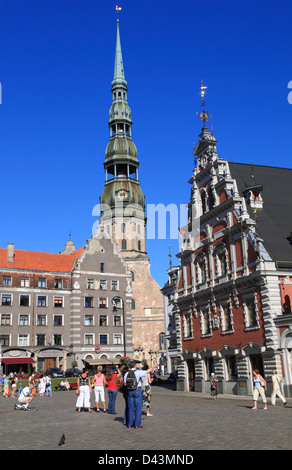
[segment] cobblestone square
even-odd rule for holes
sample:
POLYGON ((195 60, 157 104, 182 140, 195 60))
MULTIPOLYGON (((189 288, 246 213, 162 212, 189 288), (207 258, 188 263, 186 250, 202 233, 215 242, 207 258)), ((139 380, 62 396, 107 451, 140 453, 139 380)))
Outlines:
MULTIPOLYGON (((0 398, 1 428, 1 450, 91 450, 116 451, 117 456, 119 451, 154 451, 164 450, 169 452, 207 450, 292 450, 291 429, 292 403, 289 399, 285 408, 279 400, 275 406, 268 404, 268 410, 264 412, 262 402, 256 412, 252 410, 253 402, 251 397, 231 397, 219 396, 219 400, 214 400, 208 395, 176 391, 162 387, 152 387, 152 409, 153 417, 146 417, 146 412, 144 407, 142 418, 143 429, 127 429, 123 424, 124 402, 122 395, 118 394, 116 404, 116 415, 84 411, 77 413, 75 408, 76 396, 74 391, 64 392, 55 392, 51 398, 37 396, 31 403, 38 411, 13 411, 16 398, 0 398), (65 444, 58 446, 60 438, 65 433, 65 444)), ((92 409, 95 410, 94 396, 92 392, 92 409)))

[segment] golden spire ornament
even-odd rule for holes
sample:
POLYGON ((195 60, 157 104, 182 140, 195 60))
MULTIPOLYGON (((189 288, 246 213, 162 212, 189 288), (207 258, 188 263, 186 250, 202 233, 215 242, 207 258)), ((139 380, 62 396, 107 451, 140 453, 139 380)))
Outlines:
POLYGON ((201 82, 200 93, 202 100, 202 101, 201 105, 203 109, 202 112, 200 113, 197 112, 196 115, 199 116, 201 121, 203 121, 204 127, 205 127, 206 120, 207 121, 212 117, 207 110, 204 109, 205 107, 205 95, 207 87, 208 86, 204 86, 203 81, 202 79, 201 82))
POLYGON ((118 16, 120 10, 121 12, 122 8, 117 5, 116 4, 117 18, 117 22, 119 22, 119 19, 118 16))

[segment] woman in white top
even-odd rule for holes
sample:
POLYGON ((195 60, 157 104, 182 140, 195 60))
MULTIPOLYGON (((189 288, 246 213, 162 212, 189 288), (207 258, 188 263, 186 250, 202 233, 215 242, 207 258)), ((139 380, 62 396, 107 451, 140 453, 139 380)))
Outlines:
POLYGON ((258 369, 254 369, 253 372, 254 392, 253 397, 254 401, 254 405, 253 410, 257 410, 257 403, 259 395, 260 395, 263 401, 264 405, 264 410, 267 410, 267 400, 265 394, 266 389, 267 391, 267 386, 266 382, 263 378, 259 373, 258 369))

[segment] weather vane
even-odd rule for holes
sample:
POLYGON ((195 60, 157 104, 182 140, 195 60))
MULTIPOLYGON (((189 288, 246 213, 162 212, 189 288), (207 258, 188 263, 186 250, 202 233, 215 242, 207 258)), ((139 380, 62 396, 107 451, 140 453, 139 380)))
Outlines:
POLYGON ((201 121, 203 121, 205 128, 205 123, 212 117, 207 110, 204 109, 205 107, 205 95, 207 87, 203 85, 203 80, 201 80, 200 94, 202 99, 202 101, 201 105, 203 109, 202 112, 200 113, 197 112, 196 115, 199 116, 201 121))
POLYGON ((117 21, 119 21, 118 15, 120 10, 121 12, 122 8, 117 5, 116 4, 117 17, 117 21))

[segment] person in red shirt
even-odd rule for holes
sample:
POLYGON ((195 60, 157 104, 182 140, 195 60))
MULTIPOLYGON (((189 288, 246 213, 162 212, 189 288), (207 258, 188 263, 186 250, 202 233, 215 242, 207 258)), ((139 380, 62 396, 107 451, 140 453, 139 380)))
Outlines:
POLYGON ((109 403, 108 404, 108 413, 111 414, 116 414, 115 409, 115 405, 117 393, 118 392, 117 385, 117 379, 120 374, 120 372, 118 366, 116 366, 117 370, 117 375, 115 372, 115 375, 113 369, 108 369, 106 373, 106 380, 108 388, 109 403))

